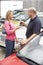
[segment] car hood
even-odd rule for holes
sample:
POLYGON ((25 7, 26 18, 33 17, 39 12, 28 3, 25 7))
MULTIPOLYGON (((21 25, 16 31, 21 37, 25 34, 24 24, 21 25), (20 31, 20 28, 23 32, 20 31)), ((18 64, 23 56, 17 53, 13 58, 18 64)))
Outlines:
POLYGON ((17 54, 12 54, 12 55, 6 58, 0 62, 1 64, 0 65, 28 65, 28 64, 19 59, 16 55, 17 54))

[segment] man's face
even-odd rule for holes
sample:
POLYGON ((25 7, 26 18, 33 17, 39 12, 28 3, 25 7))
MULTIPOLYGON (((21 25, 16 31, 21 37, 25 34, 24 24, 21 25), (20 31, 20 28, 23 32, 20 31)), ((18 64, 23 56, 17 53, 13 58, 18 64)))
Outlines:
POLYGON ((32 18, 33 15, 33 11, 29 10, 28 12, 29 18, 32 18))

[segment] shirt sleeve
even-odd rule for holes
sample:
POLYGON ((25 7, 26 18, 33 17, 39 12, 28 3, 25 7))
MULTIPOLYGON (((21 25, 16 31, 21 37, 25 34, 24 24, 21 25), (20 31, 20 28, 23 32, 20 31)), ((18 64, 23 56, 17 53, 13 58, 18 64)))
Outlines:
POLYGON ((38 34, 40 33, 41 26, 39 22, 38 24, 39 20, 38 22, 35 22, 33 30, 33 33, 38 34))
POLYGON ((6 22, 5 25, 5 29, 7 34, 10 35, 14 33, 12 30, 14 29, 11 30, 8 22, 6 22))

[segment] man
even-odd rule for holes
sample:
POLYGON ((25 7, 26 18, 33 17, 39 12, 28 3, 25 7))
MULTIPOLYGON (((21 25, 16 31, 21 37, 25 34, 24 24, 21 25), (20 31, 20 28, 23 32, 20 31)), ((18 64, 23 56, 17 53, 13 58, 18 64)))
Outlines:
POLYGON ((40 19, 38 18, 37 13, 35 8, 29 8, 28 13, 30 19, 30 23, 27 25, 23 22, 21 22, 21 25, 25 25, 23 26, 27 27, 26 35, 27 39, 26 40, 22 40, 21 43, 22 44, 26 44, 27 43, 36 36, 40 33, 41 25, 40 19))

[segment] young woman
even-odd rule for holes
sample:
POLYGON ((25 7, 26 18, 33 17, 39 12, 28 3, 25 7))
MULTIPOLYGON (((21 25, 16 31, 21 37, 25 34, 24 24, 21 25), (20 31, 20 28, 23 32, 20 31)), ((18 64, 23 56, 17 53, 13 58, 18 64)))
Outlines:
POLYGON ((6 56, 4 57, 6 57, 12 54, 13 52, 15 41, 16 40, 17 42, 17 40, 16 36, 15 31, 21 27, 17 26, 19 27, 15 27, 13 23, 11 22, 13 22, 12 18, 13 16, 13 12, 9 10, 10 11, 7 11, 6 15, 6 19, 4 25, 6 32, 6 38, 5 42, 6 46, 6 56))

